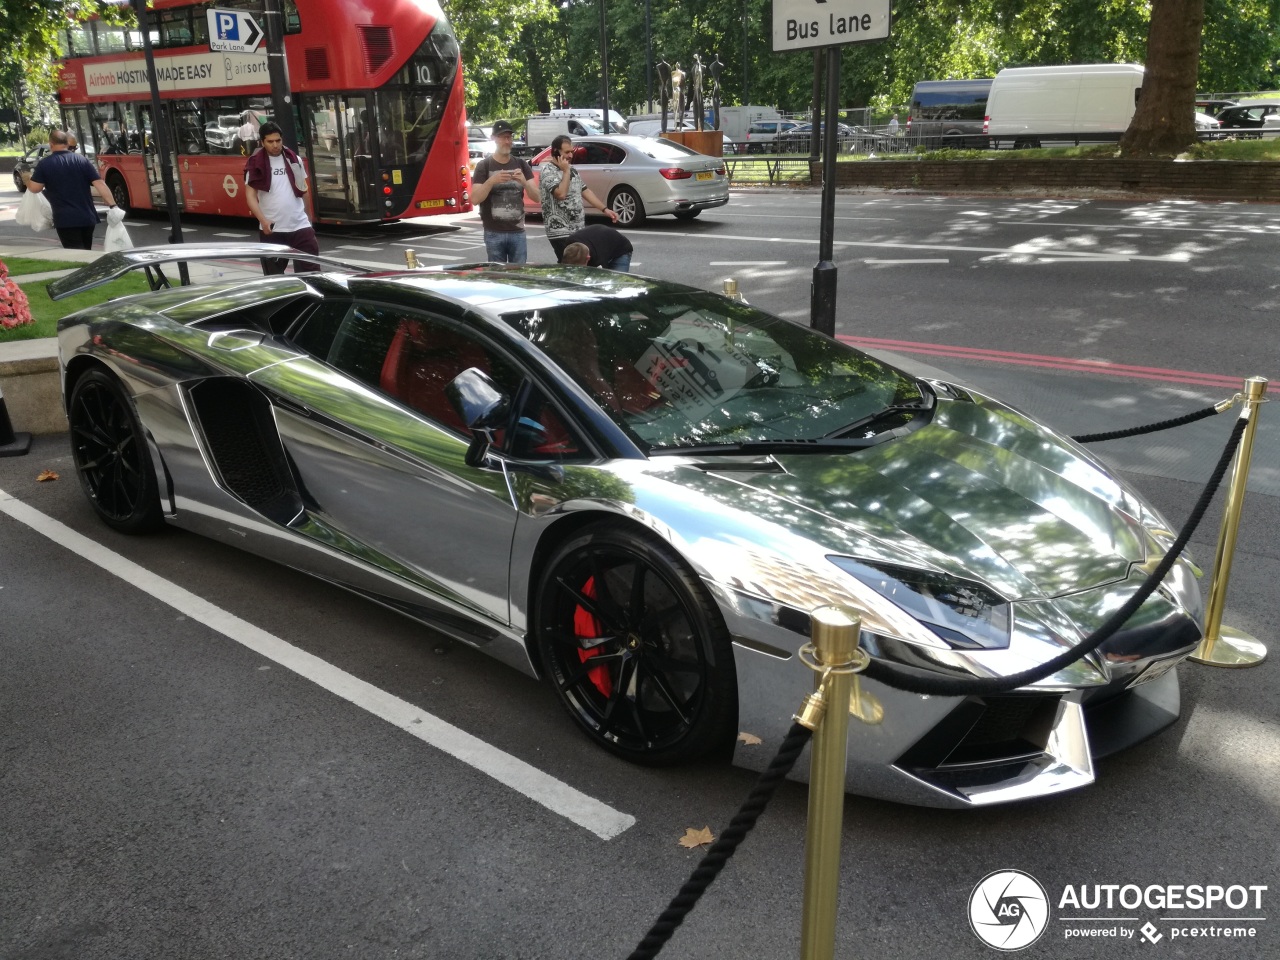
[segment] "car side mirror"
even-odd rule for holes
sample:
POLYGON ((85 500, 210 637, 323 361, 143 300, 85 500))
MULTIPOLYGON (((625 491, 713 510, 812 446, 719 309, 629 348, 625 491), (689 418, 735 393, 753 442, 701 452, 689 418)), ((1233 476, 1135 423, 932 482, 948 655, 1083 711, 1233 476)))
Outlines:
POLYGON ((462 421, 473 433, 473 438, 465 457, 466 464, 474 468, 482 467, 489 448, 494 444, 494 432, 505 425, 510 405, 510 399, 500 391, 490 377, 478 368, 473 367, 465 370, 445 386, 445 394, 451 405, 462 421))

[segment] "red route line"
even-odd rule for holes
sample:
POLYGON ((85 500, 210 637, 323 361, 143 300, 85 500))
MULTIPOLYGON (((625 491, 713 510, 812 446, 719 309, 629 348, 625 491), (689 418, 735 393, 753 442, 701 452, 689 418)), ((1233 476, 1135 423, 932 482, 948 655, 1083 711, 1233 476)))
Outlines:
POLYGON ((1244 378, 1235 378, 1219 375, 1113 363, 1106 361, 1082 360, 1060 357, 887 339, 841 335, 837 339, 858 347, 892 349, 903 352, 957 359, 973 359, 991 362, 1133 378, 1230 388, 1242 386, 1244 378))

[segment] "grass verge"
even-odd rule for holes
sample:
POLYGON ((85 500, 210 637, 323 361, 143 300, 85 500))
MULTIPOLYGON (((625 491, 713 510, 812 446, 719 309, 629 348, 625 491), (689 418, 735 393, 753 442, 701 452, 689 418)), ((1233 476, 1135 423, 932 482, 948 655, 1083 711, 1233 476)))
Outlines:
MULTIPOLYGON (((38 281, 21 285, 28 299, 34 323, 10 329, 0 329, 0 343, 54 337, 58 320, 75 311, 119 297, 147 291, 149 287, 145 277, 134 273, 104 285, 59 301, 53 301, 48 296, 47 287, 51 280, 38 281)), ((5 261, 12 277, 80 266, 74 263, 26 258, 13 258, 5 261)))

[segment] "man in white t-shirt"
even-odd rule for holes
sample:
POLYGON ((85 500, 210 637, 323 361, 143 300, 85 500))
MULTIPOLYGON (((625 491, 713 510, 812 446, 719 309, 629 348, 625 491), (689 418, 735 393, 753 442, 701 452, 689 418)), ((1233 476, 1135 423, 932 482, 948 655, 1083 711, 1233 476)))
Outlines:
MULTIPOLYGON (((284 146, 280 126, 268 120, 259 127, 259 136, 262 146, 250 156, 245 166, 246 198, 250 211, 259 223, 261 243, 284 244, 306 253, 319 254, 318 241, 307 214, 304 201, 308 188, 307 174, 296 154, 284 146)), ((264 274, 279 274, 285 271, 289 258, 263 258, 264 274)), ((295 260, 294 273, 317 270, 316 266, 295 260)))

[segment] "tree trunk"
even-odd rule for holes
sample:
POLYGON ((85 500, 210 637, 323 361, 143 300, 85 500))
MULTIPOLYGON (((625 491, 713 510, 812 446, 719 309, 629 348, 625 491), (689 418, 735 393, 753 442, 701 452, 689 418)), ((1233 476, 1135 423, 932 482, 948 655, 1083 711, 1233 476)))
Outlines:
POLYGON ((1144 82, 1133 120, 1120 141, 1121 154, 1126 157, 1175 156, 1197 140, 1193 115, 1205 0, 1152 0, 1144 82))
POLYGON ((525 23, 520 32, 520 45, 529 74, 530 87, 537 105, 538 112, 543 114, 550 113, 551 107, 545 77, 532 24, 525 23))

